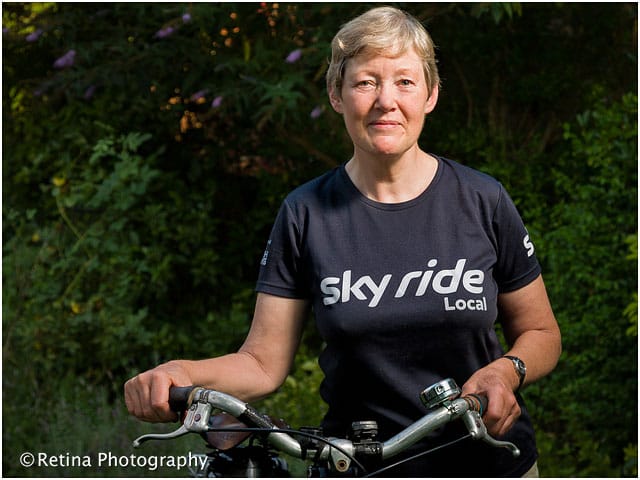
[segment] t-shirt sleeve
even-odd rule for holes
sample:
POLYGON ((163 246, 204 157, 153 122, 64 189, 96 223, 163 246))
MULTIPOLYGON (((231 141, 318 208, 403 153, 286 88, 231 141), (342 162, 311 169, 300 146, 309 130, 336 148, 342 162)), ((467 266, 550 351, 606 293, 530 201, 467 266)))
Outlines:
POLYGON ((505 189, 501 186, 500 194, 493 219, 493 228, 496 235, 497 245, 497 263, 493 273, 500 293, 510 292, 525 286, 537 278, 541 272, 541 268, 535 254, 535 249, 521 217, 515 205, 505 189))
POLYGON ((291 207, 286 200, 281 206, 271 231, 266 248, 261 259, 256 291, 289 298, 308 298, 307 290, 303 285, 303 274, 301 264, 301 232, 291 207))

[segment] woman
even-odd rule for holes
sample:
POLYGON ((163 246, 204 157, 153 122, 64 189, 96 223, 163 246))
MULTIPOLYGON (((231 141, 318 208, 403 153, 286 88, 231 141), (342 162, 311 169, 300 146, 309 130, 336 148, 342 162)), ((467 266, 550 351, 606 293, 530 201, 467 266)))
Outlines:
MULTIPOLYGON (((435 108, 440 88, 432 40, 419 22, 398 9, 380 6, 347 23, 334 38, 327 82, 331 106, 342 116, 355 148, 352 158, 343 165, 291 192, 282 204, 261 263, 253 323, 246 340, 237 353, 200 361, 174 360, 134 377, 124 387, 129 412, 146 421, 175 420, 166 403, 170 385, 202 385, 229 393, 250 402, 276 391, 289 373, 310 307, 326 346, 319 363, 325 374, 320 394, 330 407, 323 424, 326 433, 343 437, 353 420, 378 421, 381 439, 386 439, 425 414, 418 395, 423 388, 447 377, 454 378, 466 393, 484 393, 490 401, 484 420, 491 434, 519 445, 522 455, 514 460, 509 452, 469 440, 389 471, 394 476, 535 476, 537 454, 532 426, 517 390, 551 372, 561 351, 560 336, 528 234, 510 198, 499 183, 486 175, 422 150, 417 143, 426 117, 435 108), (499 313, 509 350, 505 355, 493 329, 499 313)), ((414 448, 414 453, 457 436, 454 424, 414 448)))

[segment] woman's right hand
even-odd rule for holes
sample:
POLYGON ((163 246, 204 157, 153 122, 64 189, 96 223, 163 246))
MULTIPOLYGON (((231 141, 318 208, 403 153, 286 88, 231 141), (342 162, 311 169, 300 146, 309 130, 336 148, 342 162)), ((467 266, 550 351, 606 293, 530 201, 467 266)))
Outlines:
POLYGON ((171 361, 144 372, 132 378, 125 383, 124 387, 125 401, 128 411, 133 415, 141 420, 152 422, 169 422, 178 420, 178 415, 170 410, 168 400, 170 386, 188 386, 192 385, 191 377, 180 361, 171 361))

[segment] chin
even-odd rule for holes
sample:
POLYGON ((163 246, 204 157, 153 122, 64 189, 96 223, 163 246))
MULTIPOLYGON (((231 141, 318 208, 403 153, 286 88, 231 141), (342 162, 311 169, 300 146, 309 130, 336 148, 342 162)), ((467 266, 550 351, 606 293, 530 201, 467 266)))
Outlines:
POLYGON ((411 149, 413 145, 408 146, 405 142, 391 141, 378 141, 376 142, 372 142, 371 147, 371 151, 379 155, 400 155, 411 149))
POLYGON ((394 143, 382 142, 378 142, 371 145, 371 151, 381 154, 391 154, 398 153, 401 149, 398 145, 394 143))
POLYGON ((396 146, 390 147, 384 147, 376 146, 372 151, 375 155, 380 156, 394 157, 399 156, 406 152, 407 150, 403 148, 400 148, 396 146))

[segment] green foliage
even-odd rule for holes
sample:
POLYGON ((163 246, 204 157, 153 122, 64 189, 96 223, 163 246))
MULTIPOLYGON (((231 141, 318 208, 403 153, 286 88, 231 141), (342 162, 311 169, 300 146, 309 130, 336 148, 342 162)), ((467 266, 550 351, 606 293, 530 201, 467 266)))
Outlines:
MULTIPOLYGON (((124 418, 120 388, 130 375, 171 358, 212 356, 238 348, 249 326, 258 264, 273 218, 284 195, 295 186, 346 160, 352 149, 341 118, 330 110, 323 83, 330 41, 339 25, 371 6, 366 4, 174 3, 4 3, 3 8, 3 436, 3 471, 15 475, 136 475, 143 472, 24 471, 14 461, 21 451, 36 448, 83 453, 101 446, 126 453, 129 441, 148 427, 124 418), (44 414, 36 422, 24 416, 24 400, 37 391, 35 410, 44 414)), ((624 94, 637 91, 636 5, 630 4, 410 3, 401 5, 426 23, 437 44, 443 86, 436 111, 429 117, 422 140, 425 148, 491 173, 506 185, 524 216, 542 262, 548 287, 563 333, 565 352, 554 375, 525 391, 539 436, 543 476, 636 475, 637 467, 637 338, 636 97, 624 94)), ((317 424, 324 410, 316 390, 322 377, 314 360, 322 344, 313 328, 308 328, 294 370, 278 394, 264 401, 263 408, 295 425, 317 424)))
POLYGON ((629 93, 618 104, 599 99, 593 107, 578 116, 575 124, 565 125, 565 137, 570 147, 567 154, 559 159, 553 177, 556 181, 558 202, 550 208, 545 227, 547 233, 539 244, 546 267, 545 277, 563 334, 563 354, 558 368, 551 377, 528 392, 538 424, 547 432, 558 432, 546 438, 548 449, 558 461, 559 475, 617 476, 629 473, 621 468, 627 446, 637 443, 637 340, 627 333, 630 319, 628 305, 637 289, 637 263, 628 259, 628 238, 637 231, 636 203, 637 193, 637 97, 629 93))
POLYGON ((186 469, 139 463, 127 463, 119 458, 141 457, 186 456, 189 452, 200 453, 204 452, 204 441, 196 435, 184 437, 172 442, 158 442, 144 445, 138 450, 132 450, 131 441, 144 433, 166 433, 175 429, 176 425, 145 424, 130 417, 120 402, 114 403, 109 397, 106 390, 70 375, 59 378, 55 397, 33 394, 39 391, 36 385, 25 384, 13 371, 5 370, 4 375, 18 381, 11 393, 20 393, 24 401, 17 403, 4 395, 3 410, 4 418, 18 417, 24 419, 22 423, 6 422, 3 431, 3 442, 5 446, 3 457, 3 476, 11 477, 184 477, 188 476, 186 469), (21 468, 18 457, 24 452, 48 454, 59 458, 57 466, 50 458, 37 462, 32 468, 21 468))
POLYGON ((302 346, 296 357, 295 365, 293 370, 277 393, 261 402, 260 407, 262 411, 275 415, 281 415, 286 422, 294 427, 305 426, 319 426, 326 411, 326 405, 320 400, 319 389, 323 376, 317 362, 318 352, 315 348, 309 348, 307 340, 302 346))
MULTIPOLYGON (((638 291, 632 293, 632 298, 629 304, 624 310, 624 314, 630 323, 625 333, 629 336, 638 338, 638 291)), ((629 247, 629 253, 626 258, 634 263, 637 264, 638 260, 638 233, 629 236, 625 240, 629 247)))
POLYGON ((522 13, 522 7, 520 3, 516 2, 502 2, 500 3, 496 2, 488 3, 481 2, 474 4, 471 8, 471 15, 476 18, 488 13, 491 15, 496 24, 500 24, 505 17, 512 18, 514 14, 521 15, 522 13))
POLYGON ((9 287, 4 304, 4 336, 14 341, 5 345, 4 355, 11 363, 21 358, 10 354, 15 351, 36 351, 42 353, 34 357, 30 367, 44 377, 61 375, 71 367, 60 359, 72 357, 75 372, 99 382, 109 381, 123 365, 121 346, 128 342, 135 348, 148 348, 152 343, 154 334, 143 326, 148 313, 147 307, 138 303, 154 272, 158 272, 158 260, 148 253, 148 241, 140 237, 141 225, 154 219, 145 215, 145 197, 149 192, 149 186, 160 173, 152 167, 156 154, 145 158, 137 154, 137 150, 150 136, 132 133, 117 139, 107 138, 98 142, 83 167, 77 162, 68 162, 52 180, 50 185, 40 185, 41 191, 49 197, 39 212, 35 209, 25 216, 10 208, 6 209, 5 225, 10 225, 15 234, 4 244, 5 252, 3 270, 13 273, 5 282, 9 287))

